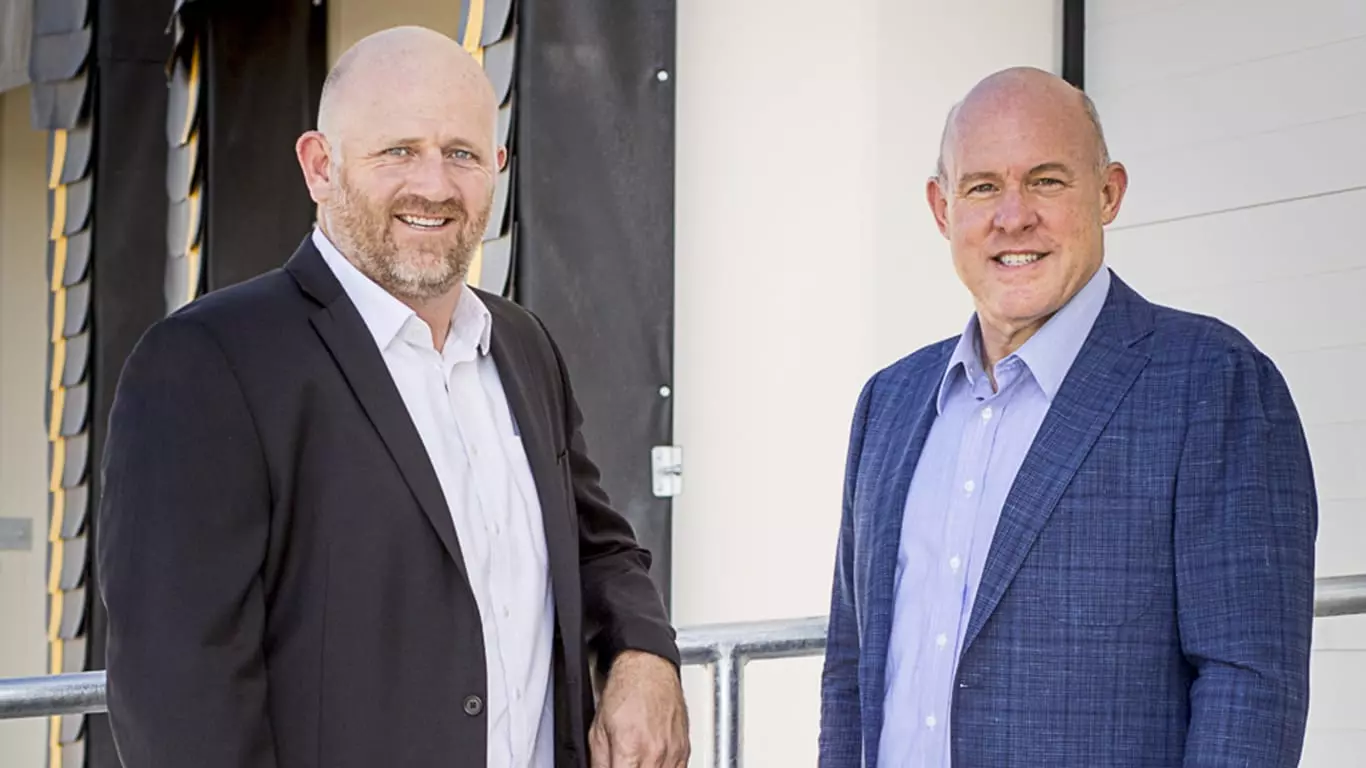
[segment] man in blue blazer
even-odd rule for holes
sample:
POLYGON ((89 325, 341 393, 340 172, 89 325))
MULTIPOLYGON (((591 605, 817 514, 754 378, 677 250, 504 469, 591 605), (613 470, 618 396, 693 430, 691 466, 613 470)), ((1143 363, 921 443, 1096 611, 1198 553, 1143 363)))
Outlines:
POLYGON ((1104 266, 1103 229, 1117 214, 1128 182, 1124 166, 1110 161, 1095 109, 1082 93, 1047 72, 1012 68, 983 80, 949 115, 938 174, 927 185, 927 197, 977 309, 962 335, 922 349, 873 376, 859 397, 852 428, 822 688, 821 768, 1168 768, 1206 766, 1294 767, 1299 761, 1307 713, 1317 503, 1308 449, 1290 392, 1274 364, 1237 331, 1216 320, 1150 304, 1104 266))

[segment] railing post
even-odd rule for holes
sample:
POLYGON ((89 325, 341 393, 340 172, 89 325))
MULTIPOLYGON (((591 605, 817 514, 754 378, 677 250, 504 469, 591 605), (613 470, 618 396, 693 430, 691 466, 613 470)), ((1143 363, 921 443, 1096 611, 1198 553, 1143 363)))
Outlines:
POLYGON ((740 768, 741 760, 742 677, 743 673, 743 661, 733 643, 717 644, 713 672, 714 716, 714 762, 714 768, 740 768))

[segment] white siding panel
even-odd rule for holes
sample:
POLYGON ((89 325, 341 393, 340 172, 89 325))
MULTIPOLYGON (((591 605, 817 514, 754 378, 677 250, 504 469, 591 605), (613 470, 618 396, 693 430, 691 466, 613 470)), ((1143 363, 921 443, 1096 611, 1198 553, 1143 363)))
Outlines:
MULTIPOLYGON (((1247 282, 1277 280, 1309 274, 1325 274, 1360 268, 1366 261, 1362 248, 1349 245, 1358 242, 1362 212, 1366 210, 1366 189, 1170 222, 1157 226, 1131 226, 1127 203, 1106 238, 1107 260, 1124 278, 1151 294, 1150 298, 1197 286, 1207 289, 1230 289, 1247 282)), ((1142 164, 1131 171, 1138 177, 1131 192, 1141 194, 1142 186, 1156 182, 1142 164)))
POLYGON ((1363 758, 1366 754, 1366 730, 1352 729, 1334 729, 1316 728, 1311 726, 1305 745, 1300 768, 1361 768, 1363 758))
POLYGON ((1274 361, 1287 379, 1302 420, 1309 430, 1322 425, 1350 422, 1366 423, 1366 398, 1344 395, 1344 383, 1366 382, 1366 344, 1342 348, 1324 348, 1279 354, 1274 361))
MULTIPOLYGON (((1366 721, 1366 662, 1366 651, 1319 651, 1314 653, 1311 663, 1311 697, 1309 723, 1311 727, 1334 729, 1360 729, 1366 721)), ((1364 755, 1356 755, 1359 760, 1364 755)))
MULTIPOLYGON (((1116 227, 1127 227, 1343 191, 1366 189, 1366 151, 1362 144, 1366 131, 1366 113, 1274 132, 1173 150, 1112 146, 1114 157, 1128 166, 1131 185, 1116 227)), ((1151 116, 1147 119, 1179 121, 1184 116, 1176 114, 1151 116)))
POLYGON ((1133 0, 1094 0, 1087 4, 1086 79, 1087 89, 1112 96, 1132 86, 1184 76, 1206 74, 1234 64, 1280 56, 1366 35, 1366 3, 1356 0, 1209 0, 1164 4, 1149 9, 1150 3, 1133 0), (1111 6, 1143 6, 1146 11, 1118 17, 1111 6))
MULTIPOLYGON (((1352 498, 1340 498, 1328 497, 1320 498, 1320 519, 1317 543, 1317 571, 1319 576, 1337 576, 1363 572, 1362 554, 1366 544, 1366 496, 1352 498)), ((1366 439, 1366 424, 1357 424, 1356 440, 1366 439)), ((1354 620, 1361 622, 1362 627, 1366 629, 1366 614, 1354 620)), ((1362 635, 1362 644, 1355 647, 1366 649, 1366 635, 1362 635)))
POLYGON ((1190 5, 1199 0, 1148 0, 1148 2, 1133 2, 1133 0, 1089 0, 1086 4, 1086 18, 1088 35, 1093 34, 1102 26, 1119 23, 1130 23, 1136 18, 1157 13, 1168 13, 1176 9, 1190 5))
MULTIPOLYGON (((1325 617, 1317 619, 1314 626, 1313 643, 1315 650, 1366 650, 1366 615, 1355 615, 1353 616, 1325 617)), ((1319 542, 1322 546, 1322 537, 1319 542)))
POLYGON ((1366 36, 1270 58, 1256 59, 1199 76, 1143 84, 1117 93, 1097 91, 1097 108, 1109 129, 1107 139, 1116 150, 1152 152, 1189 147, 1271 132, 1366 113, 1366 88, 1361 67, 1366 60, 1366 36), (1180 115, 1179 119, 1148 119, 1155 115, 1180 115))
POLYGON ((1220 318, 1236 327, 1276 360, 1289 353, 1340 347, 1356 347, 1366 343, 1362 325, 1349 319, 1347 308, 1360 306, 1366 294, 1366 263, 1360 268, 1342 272, 1275 279, 1249 281, 1225 287, 1209 288, 1193 282, 1184 288, 1154 292, 1138 287, 1154 300, 1220 318))
MULTIPOLYGON (((1366 252, 1360 231, 1366 196, 1366 3, 1361 0, 1195 0, 1135 3, 1128 0, 1094 0, 1088 3, 1086 88, 1097 103, 1114 156, 1130 169, 1131 188, 1122 213, 1107 235, 1107 261, 1133 286, 1155 301, 1218 317, 1241 330, 1274 360, 1287 379, 1303 419, 1315 468, 1320 507, 1316 568, 1319 577, 1366 572, 1366 399, 1354 395, 1366 376, 1366 325, 1358 317, 1366 297, 1366 252)), ((1311 689, 1311 712, 1302 768, 1360 768, 1366 757, 1366 617, 1335 617, 1316 620, 1311 689)))
MULTIPOLYGON (((1366 507, 1366 473, 1362 469, 1366 461, 1366 422, 1352 422, 1342 424, 1317 426, 1306 430, 1320 498, 1353 503, 1357 514, 1366 507)), ((1351 571, 1359 573, 1366 572, 1366 542, 1359 538, 1354 542, 1356 552, 1351 571)), ((1351 555, 1351 548, 1342 553, 1345 559, 1351 555)), ((1344 569, 1349 567, 1345 562, 1338 566, 1344 569)))

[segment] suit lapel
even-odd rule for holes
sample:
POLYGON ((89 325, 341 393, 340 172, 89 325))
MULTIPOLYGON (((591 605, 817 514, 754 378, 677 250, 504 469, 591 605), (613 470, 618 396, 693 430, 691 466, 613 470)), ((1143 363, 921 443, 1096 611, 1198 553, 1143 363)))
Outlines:
POLYGON ((989 552, 962 648, 968 649, 992 614, 1076 472, 1150 358, 1131 346, 1151 329, 1146 304, 1115 277, 1111 297, 1055 397, 1005 501, 989 552))
POLYGON ((469 580, 449 508, 426 450, 378 349, 361 316, 310 241, 306 240, 286 267, 303 289, 322 305, 309 319, 335 360, 364 411, 378 432, 422 510, 463 577, 469 580))
POLYGON ((937 359, 927 364, 921 374, 895 383, 895 393, 881 412, 891 421, 881 432, 885 435, 879 467, 870 482, 877 494, 872 508, 875 516, 869 527, 869 557, 865 588, 869 608, 861 611, 870 665, 863 683, 866 693, 865 700, 880 706, 884 693, 886 656, 890 640, 897 560, 909 486, 936 415, 935 404, 942 375, 954 345, 948 344, 937 359), (888 606, 887 612, 877 610, 878 606, 888 606))
POLYGON ((486 302, 495 320, 490 342, 491 350, 513 418, 518 427, 536 487, 542 517, 557 620, 562 634, 567 635, 568 630, 564 623, 571 582, 568 577, 576 568, 576 542, 571 525, 571 511, 565 508, 566 489, 562 486, 553 436, 553 415, 537 405, 529 393, 542 391, 549 385, 545 376, 537 376, 529 361, 522 340, 516 337, 501 307, 495 302, 486 302))
POLYGON ((383 440, 403 476, 446 549, 466 578, 465 566, 450 512, 428 454, 385 365, 358 313, 349 302, 337 302, 313 315, 312 323, 342 370, 355 395, 383 440))

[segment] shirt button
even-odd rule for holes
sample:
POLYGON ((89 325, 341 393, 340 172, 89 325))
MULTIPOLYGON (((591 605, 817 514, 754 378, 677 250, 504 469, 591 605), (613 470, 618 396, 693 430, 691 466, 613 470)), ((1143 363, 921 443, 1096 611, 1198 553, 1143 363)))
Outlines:
POLYGON ((514 697, 516 701, 522 701, 522 692, 520 688, 514 690, 514 697))
POLYGON ((944 648, 947 643, 947 635, 942 633, 936 638, 936 646, 939 648, 944 648))
POLYGON ((502 615, 504 619, 510 618, 510 610, 506 607, 502 607, 502 615))
POLYGON ((925 718, 925 723, 928 728, 934 728, 937 724, 937 719, 934 715, 930 715, 925 718))
POLYGON ((477 717, 483 712, 484 706, 483 700, 478 695, 470 695, 465 698, 463 702, 463 710, 468 716, 477 717))
POLYGON ((967 480, 963 486, 964 490, 967 494, 971 494, 975 489, 975 482, 972 480, 967 480))
POLYGON ((960 557, 955 555, 949 561, 950 566, 953 571, 957 572, 961 564, 960 557))
POLYGON ((986 406, 981 412, 981 417, 983 421, 989 421, 993 414, 993 410, 990 406, 986 406))

